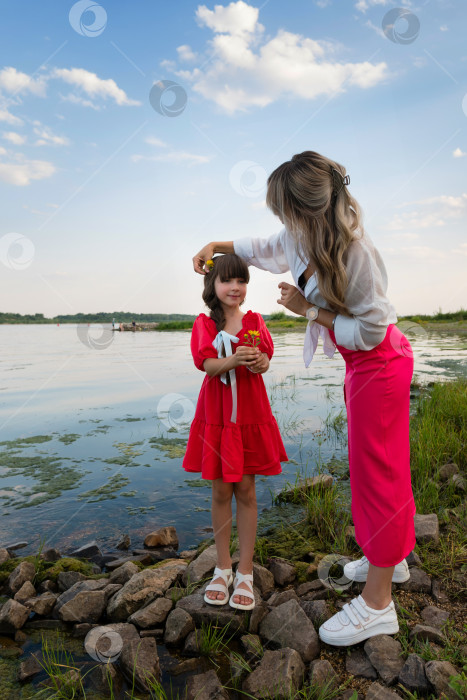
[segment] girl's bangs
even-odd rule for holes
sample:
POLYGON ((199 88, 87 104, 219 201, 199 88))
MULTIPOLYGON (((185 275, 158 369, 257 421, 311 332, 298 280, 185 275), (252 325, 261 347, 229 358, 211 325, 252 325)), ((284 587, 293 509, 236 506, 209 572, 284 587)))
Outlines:
POLYGON ((219 278, 222 283, 229 279, 237 278, 244 279, 247 283, 249 280, 249 274, 248 267, 242 259, 236 255, 222 255, 217 262, 216 266, 219 278))

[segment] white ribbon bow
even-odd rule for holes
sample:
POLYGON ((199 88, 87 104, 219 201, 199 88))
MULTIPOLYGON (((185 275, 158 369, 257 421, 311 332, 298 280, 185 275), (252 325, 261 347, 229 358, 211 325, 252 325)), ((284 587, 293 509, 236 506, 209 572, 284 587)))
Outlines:
MULTIPOLYGON (((222 353, 222 348, 225 349, 226 358, 232 355, 232 349, 231 342, 238 343, 240 339, 236 336, 231 335, 225 331, 221 330, 214 339, 212 343, 214 347, 218 352, 218 357, 224 360, 222 353)), ((232 407, 231 422, 236 423, 237 411, 237 393, 235 369, 233 367, 229 372, 232 394, 232 407)), ((227 384, 227 373, 225 372, 220 375, 220 380, 227 384)))
POLYGON ((303 358, 307 369, 310 364, 317 347, 319 337, 321 336, 323 340, 323 352, 330 358, 332 358, 335 352, 336 348, 329 334, 328 329, 321 325, 314 322, 309 321, 306 329, 303 353, 303 358))

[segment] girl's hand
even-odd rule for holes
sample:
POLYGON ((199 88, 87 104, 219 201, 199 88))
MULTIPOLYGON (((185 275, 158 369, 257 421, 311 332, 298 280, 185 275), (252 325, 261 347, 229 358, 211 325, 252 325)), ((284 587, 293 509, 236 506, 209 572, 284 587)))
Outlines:
POLYGON ((308 305, 302 293, 296 287, 285 282, 281 282, 278 286, 281 291, 281 298, 277 300, 277 303, 282 305, 292 312, 304 316, 308 305))
POLYGON ((203 268, 206 261, 211 259, 214 255, 214 244, 211 242, 206 245, 192 258, 194 270, 196 272, 203 275, 207 274, 207 271, 203 268))
POLYGON ((233 355, 236 362, 236 366, 242 365, 251 367, 254 362, 260 357, 261 353, 257 347, 247 346, 239 346, 233 355))
POLYGON ((260 353, 260 357, 252 363, 248 368, 255 373, 262 373, 266 371, 269 367, 269 359, 266 353, 260 353))

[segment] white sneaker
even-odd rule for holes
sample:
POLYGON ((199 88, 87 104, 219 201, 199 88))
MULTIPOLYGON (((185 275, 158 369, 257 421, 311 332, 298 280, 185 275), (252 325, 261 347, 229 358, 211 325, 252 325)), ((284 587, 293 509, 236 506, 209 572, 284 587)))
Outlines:
POLYGON ((343 606, 342 610, 321 625, 319 629, 319 636, 322 641, 333 646, 347 646, 355 644, 374 636, 381 634, 395 634, 400 630, 393 601, 385 608, 381 610, 376 610, 368 607, 361 595, 343 606))
MULTIPOLYGON (((362 582, 366 581, 369 568, 369 561, 364 555, 361 559, 350 562, 345 565, 343 571, 345 576, 350 580, 358 582, 362 582)), ((410 578, 410 571, 405 558, 400 563, 395 566, 392 581, 396 583, 402 583, 406 581, 410 578)))

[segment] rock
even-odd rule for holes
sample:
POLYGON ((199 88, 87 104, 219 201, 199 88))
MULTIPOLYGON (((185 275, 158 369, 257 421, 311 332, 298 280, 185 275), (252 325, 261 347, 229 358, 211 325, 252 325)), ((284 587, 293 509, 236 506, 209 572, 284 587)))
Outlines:
POLYGON ((298 603, 294 600, 290 600, 273 609, 262 621, 259 628, 260 635, 270 643, 297 650, 304 662, 308 662, 317 657, 320 647, 317 633, 312 623, 298 603))
POLYGON ((119 591, 123 587, 122 584, 118 584, 114 583, 113 584, 109 584, 105 586, 104 591, 106 598, 106 603, 108 603, 109 599, 119 591))
POLYGON ((442 590, 440 581, 437 579, 432 579, 432 587, 431 592, 433 597, 438 604, 446 604, 450 601, 444 590, 442 590))
POLYGON ((421 567, 422 562, 420 558, 417 553, 416 553, 413 549, 406 558, 406 561, 409 567, 409 568, 414 566, 421 567))
POLYGON ((149 687, 146 678, 150 675, 158 681, 162 680, 156 642, 153 637, 146 637, 131 640, 124 645, 118 660, 120 668, 127 679, 131 684, 134 681, 137 688, 142 691, 149 692, 149 687))
POLYGON ((382 686, 378 683, 374 681, 368 689, 365 696, 365 700, 393 700, 401 697, 396 693, 382 686))
POLYGON ((287 601, 292 599, 299 603, 299 599, 296 593, 293 589, 287 589, 289 590, 274 592, 268 599, 267 604, 271 607, 276 607, 287 601))
POLYGON ((300 481, 294 488, 288 490, 282 491, 280 495, 281 499, 287 501, 291 500, 297 496, 303 495, 316 488, 325 489, 331 488, 333 484, 333 477, 329 474, 319 474, 300 481))
POLYGON ((451 477, 459 472, 458 466, 454 463, 449 463, 442 465, 439 469, 439 478, 443 481, 447 481, 451 477))
MULTIPOLYGON (((124 564, 128 562, 139 562, 145 566, 149 566, 154 562, 149 552, 133 556, 128 555, 124 557, 112 560, 106 563, 106 569, 111 572, 120 567, 124 564)), ((138 566, 138 572, 140 569, 138 566)))
POLYGON ((52 612, 55 606, 58 596, 51 592, 46 592, 38 596, 28 599, 23 603, 30 611, 45 617, 49 616, 52 612))
POLYGON ((58 585, 55 581, 48 579, 45 580, 39 584, 37 589, 39 593, 48 592, 57 592, 58 590, 58 585))
POLYGON ((272 558, 270 561, 269 568, 273 575, 276 584, 280 586, 284 586, 293 582, 296 577, 296 569, 288 562, 281 558, 272 558))
POLYGON ((412 567, 410 570, 410 578, 406 582, 399 584, 401 590, 404 590, 412 592, 417 592, 430 593, 432 584, 430 576, 425 572, 417 567, 412 567))
POLYGON ((19 630, 17 630, 14 635, 14 641, 18 644, 23 644, 26 640, 27 642, 27 636, 23 631, 19 630))
POLYGON ((263 649, 260 637, 254 634, 241 635, 240 641, 244 654, 245 660, 250 661, 255 660, 261 657, 263 652, 263 649))
POLYGON ((4 563, 9 559, 10 559, 10 555, 7 549, 5 548, 0 548, 0 565, 4 563))
MULTIPOLYGON (((229 624, 232 631, 240 630, 247 631, 247 617, 229 605, 217 606, 206 603, 203 598, 206 587, 208 582, 192 594, 184 597, 177 601, 176 608, 180 608, 186 611, 194 619, 195 624, 200 625, 204 622, 211 622, 215 624, 217 619, 219 625, 225 625, 229 624)), ((254 587, 255 599, 258 605, 261 601, 258 590, 254 587)))
POLYGON ((117 549, 122 550, 128 550, 131 544, 131 539, 129 535, 130 534, 125 534, 116 546, 117 549))
POLYGON ((245 680, 242 685, 243 690, 257 698, 268 698, 273 697, 277 700, 285 700, 302 687, 305 673, 305 666, 298 652, 290 648, 283 648, 275 651, 267 650, 258 666, 245 680))
POLYGON ((179 645, 194 628, 194 621, 190 614, 181 608, 176 608, 169 613, 166 622, 164 638, 164 643, 169 646, 172 645, 179 645))
POLYGON ((0 632, 9 633, 13 633, 24 625, 29 616, 29 609, 20 603, 10 598, 0 609, 0 632))
POLYGON ((168 670, 170 674, 175 676, 184 673, 188 673, 197 669, 199 665, 199 658, 191 658, 185 660, 178 663, 174 666, 169 668, 168 670))
POLYGON ((315 579, 315 580, 304 583, 297 587, 296 592, 299 597, 306 599, 311 599, 308 595, 325 590, 325 585, 321 579, 315 579))
POLYGON ((250 620, 248 629, 249 633, 254 634, 258 633, 260 622, 265 618, 269 611, 266 603, 263 602, 259 604, 256 604, 254 608, 250 611, 250 620))
POLYGON ((215 671, 212 669, 204 673, 189 677, 187 681, 186 692, 186 700, 228 700, 229 696, 227 692, 223 687, 215 671))
POLYGON ((61 554, 57 549, 53 548, 49 548, 49 549, 42 551, 40 557, 41 559, 48 562, 55 562, 61 559, 61 554))
POLYGON ((402 650, 401 644, 390 636, 382 634, 373 637, 367 640, 364 644, 364 649, 371 663, 375 668, 383 681, 387 685, 391 685, 395 683, 404 664, 404 661, 401 656, 402 650))
POLYGON ((112 571, 109 578, 109 582, 114 583, 122 584, 123 585, 129 581, 133 575, 137 574, 140 570, 138 566, 130 561, 128 561, 116 568, 112 571))
POLYGON ((146 629, 163 624, 172 608, 172 602, 164 597, 158 598, 148 605, 138 610, 129 617, 128 622, 135 624, 138 628, 146 629))
POLYGON ((36 657, 37 656, 32 655, 20 663, 18 674, 18 681, 23 682, 27 681, 42 671, 42 668, 36 657))
POLYGON ((72 636, 76 638, 85 638, 89 631, 94 627, 98 626, 97 624, 85 623, 76 623, 73 627, 72 636))
POLYGON ((308 681, 319 687, 325 686, 330 690, 334 690, 338 685, 338 677, 334 669, 329 661, 321 659, 318 659, 311 662, 309 672, 308 681))
POLYGON ((12 594, 17 593, 26 581, 32 582, 35 575, 35 567, 33 563, 26 561, 22 561, 14 570, 10 575, 8 579, 8 587, 12 594))
POLYGON ((429 684, 425 672, 425 663, 419 655, 411 653, 407 658, 405 663, 399 675, 399 682, 407 688, 410 692, 420 694, 426 694, 429 690, 429 684))
POLYGON ((310 600, 300 601, 300 604, 305 613, 314 625, 319 627, 322 623, 332 617, 332 614, 329 607, 325 601, 321 600, 309 601, 310 600))
POLYGON ((164 546, 171 546, 178 550, 179 542, 175 527, 171 526, 163 527, 149 534, 145 537, 144 544, 145 547, 152 548, 164 546))
POLYGON ((437 644, 444 645, 446 641, 444 634, 438 629, 427 625, 416 624, 409 634, 410 639, 416 639, 420 641, 428 641, 433 642, 437 644))
POLYGON ((196 550, 183 550, 183 551, 179 553, 179 557, 184 559, 190 562, 194 559, 196 558, 197 552, 196 550))
POLYGON ((51 619, 40 618, 36 619, 28 620, 24 628, 28 630, 33 629, 43 629, 65 631, 68 629, 66 624, 61 620, 55 619, 51 619))
POLYGON ((53 617, 58 618, 58 613, 61 607, 73 599, 78 593, 92 591, 103 590, 107 585, 107 579, 94 580, 93 578, 88 580, 78 581, 65 591, 60 594, 57 599, 56 605, 53 612, 53 617))
POLYGON ((61 606, 58 613, 60 618, 66 622, 98 622, 103 615, 106 605, 106 596, 104 590, 96 590, 94 591, 83 591, 76 594, 72 599, 61 606))
POLYGON ((143 550, 137 549, 133 550, 133 554, 137 556, 142 555, 146 558, 148 555, 153 563, 167 559, 171 559, 180 558, 178 552, 172 547, 168 546, 164 546, 156 549, 147 550, 143 550))
POLYGON ((417 542, 432 542, 436 544, 439 543, 439 527, 438 516, 435 514, 417 514, 414 515, 415 534, 417 542))
POLYGON ((66 571, 58 573, 57 581, 59 590, 63 592, 71 588, 75 584, 80 581, 86 580, 86 577, 82 573, 74 571, 66 571))
POLYGON ((426 624, 431 627, 442 628, 449 618, 449 613, 437 607, 433 606, 426 606, 421 612, 421 616, 426 624))
POLYGON ((4 547, 8 552, 11 556, 11 553, 17 550, 28 546, 29 543, 25 541, 21 541, 7 545, 4 547))
POLYGON ((96 557, 102 557, 102 553, 96 541, 95 540, 88 543, 71 552, 68 556, 76 558, 90 559, 94 559, 96 557))
POLYGON ((100 695, 105 697, 109 697, 110 688, 112 688, 112 697, 118 696, 121 692, 123 682, 123 678, 116 667, 114 663, 104 663, 93 666, 87 678, 93 690, 100 695))
POLYGON ((448 700, 459 700, 459 696, 449 685, 449 680, 451 676, 459 674, 457 670, 449 661, 430 660, 425 665, 425 672, 428 680, 435 689, 437 697, 441 697, 443 693, 448 700))
POLYGON ((374 681, 378 676, 377 672, 363 649, 351 650, 350 654, 346 656, 346 669, 348 673, 358 677, 366 678, 374 681))
MULTIPOLYGON (((214 544, 205 549, 204 551, 189 564, 184 573, 182 579, 183 585, 186 586, 190 583, 195 583, 200 581, 205 578, 214 571, 214 569, 217 564, 217 552, 216 545, 214 544)), ((236 564, 239 560, 239 556, 234 554, 232 557, 232 564, 236 564)))
POLYGON ((253 563, 253 573, 254 585, 258 587, 259 590, 263 599, 267 598, 274 589, 274 576, 269 570, 262 566, 256 563, 253 563))
POLYGON ((152 601, 158 596, 162 596, 165 592, 187 568, 186 562, 177 560, 164 561, 154 569, 147 569, 133 575, 118 593, 112 597, 107 606, 107 614, 110 619, 118 621, 126 620, 132 614, 152 601))
POLYGON ((463 476, 459 474, 455 474, 448 480, 448 484, 453 486, 457 491, 460 491, 465 492, 466 490, 466 482, 463 476))
POLYGON ((200 645, 201 641, 201 637, 200 630, 195 629, 189 633, 186 638, 183 651, 183 654, 191 656, 199 656, 201 652, 200 645))
POLYGON ((14 599, 19 602, 24 604, 25 600, 32 597, 36 595, 36 591, 32 583, 29 580, 24 583, 14 596, 14 599))

